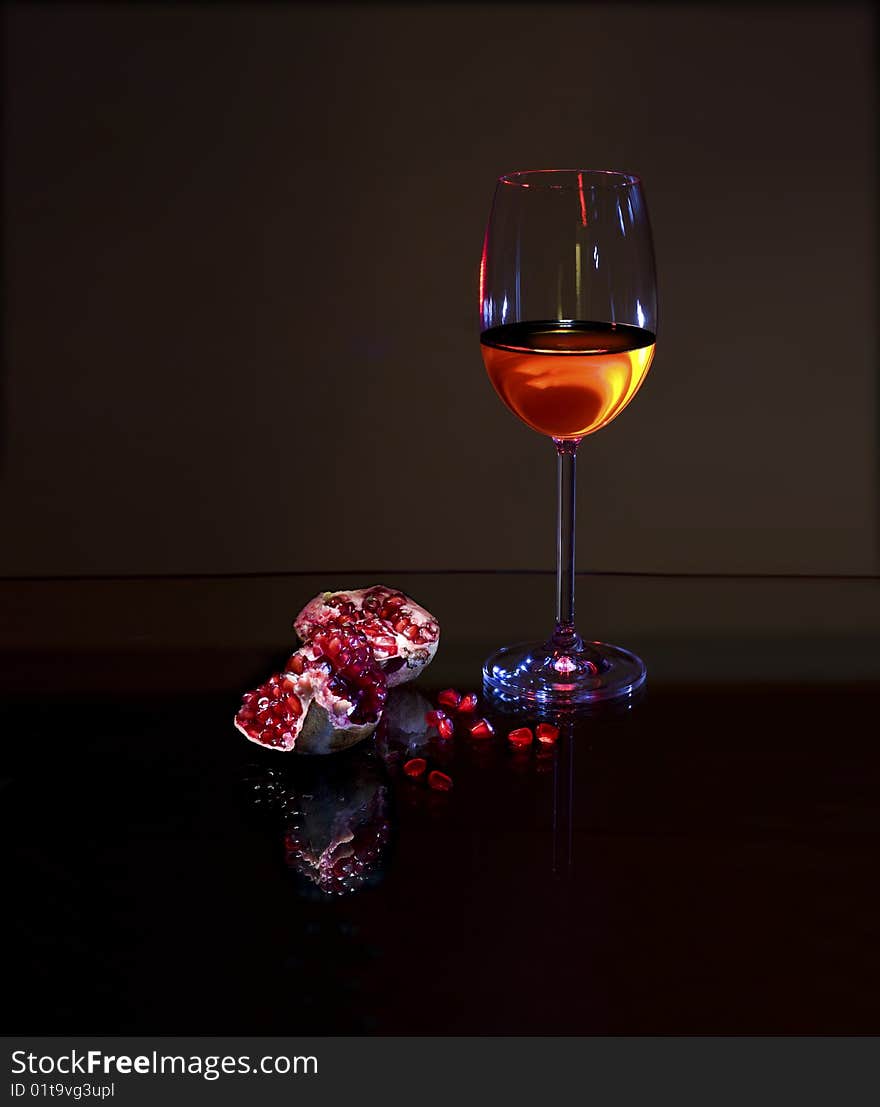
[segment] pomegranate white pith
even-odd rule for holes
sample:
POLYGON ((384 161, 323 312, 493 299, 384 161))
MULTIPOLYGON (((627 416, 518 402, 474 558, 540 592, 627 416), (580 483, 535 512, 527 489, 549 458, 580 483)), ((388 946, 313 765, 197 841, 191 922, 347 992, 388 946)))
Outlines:
POLYGON ((235 726, 252 742, 282 752, 324 754, 346 749, 371 735, 381 716, 387 690, 386 678, 372 656, 367 640, 352 627, 331 628, 318 632, 288 660, 285 671, 274 675, 260 687, 244 696, 242 705, 235 718, 235 726))
POLYGON ((413 680, 433 659, 439 643, 439 625, 430 613, 401 591, 377 584, 371 588, 320 593, 303 608, 294 621, 294 629, 301 640, 307 642, 321 629, 354 627, 367 638, 374 657, 387 678, 388 688, 413 680))

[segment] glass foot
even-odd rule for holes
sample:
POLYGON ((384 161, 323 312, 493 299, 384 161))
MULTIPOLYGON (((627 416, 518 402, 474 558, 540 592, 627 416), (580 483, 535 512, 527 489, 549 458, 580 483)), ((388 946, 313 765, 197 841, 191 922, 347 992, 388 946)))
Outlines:
POLYGON ((483 683, 486 694, 503 702, 565 707, 590 704, 631 696, 642 687, 646 679, 646 667, 638 656, 618 646, 596 642, 579 642, 577 647, 565 652, 545 642, 532 642, 503 647, 494 652, 483 664, 483 683))

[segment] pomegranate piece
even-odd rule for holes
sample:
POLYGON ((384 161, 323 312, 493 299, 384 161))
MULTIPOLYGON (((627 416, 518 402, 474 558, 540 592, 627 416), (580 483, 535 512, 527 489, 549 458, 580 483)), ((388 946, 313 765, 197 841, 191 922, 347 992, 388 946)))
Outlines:
POLYGON ((428 783, 430 788, 436 791, 448 792, 452 789, 453 783, 450 776, 438 770, 432 770, 428 776, 428 783))
POLYGON ((447 718, 444 718, 439 721, 437 725, 438 732, 441 738, 448 739, 452 737, 454 732, 454 726, 451 720, 447 718))
POLYGON ((508 740, 513 747, 520 749, 525 748, 532 744, 533 736, 531 729, 527 727, 521 727, 510 731, 508 735, 508 740))
POLYGON ((424 774, 427 766, 426 759, 419 757, 411 759, 404 764, 403 769, 404 773, 409 777, 415 779, 422 777, 424 774))
POLYGON ((235 726, 251 741, 271 749, 311 754, 333 752, 354 745, 373 732, 381 716, 387 692, 387 680, 374 659, 366 638, 352 628, 336 628, 331 631, 321 631, 290 658, 283 673, 273 675, 255 691, 247 693, 235 718, 235 726))
POLYGON ((461 701, 462 697, 455 689, 450 688, 442 691, 438 694, 437 699, 438 703, 453 709, 457 709, 461 701))
POLYGON ((474 712, 478 705, 478 697, 472 693, 467 693, 461 700, 457 708, 458 712, 468 714, 474 712))
POLYGON ((446 714, 441 710, 437 709, 426 712, 425 721, 431 726, 439 728, 440 723, 448 718, 446 714))
POLYGON ((294 628, 301 641, 307 643, 321 630, 356 629, 366 637, 377 662, 385 673, 389 688, 413 679, 433 660, 439 641, 439 626, 431 614, 404 593, 381 584, 365 589, 321 593, 306 604, 294 620, 294 628))
POLYGON ((485 739, 494 735, 494 730, 490 723, 485 718, 481 718, 470 724, 468 729, 472 737, 476 739, 485 739))
POLYGON ((539 723, 536 728, 536 735, 539 742, 546 745, 550 745, 556 742, 559 736, 559 728, 549 723, 539 723))

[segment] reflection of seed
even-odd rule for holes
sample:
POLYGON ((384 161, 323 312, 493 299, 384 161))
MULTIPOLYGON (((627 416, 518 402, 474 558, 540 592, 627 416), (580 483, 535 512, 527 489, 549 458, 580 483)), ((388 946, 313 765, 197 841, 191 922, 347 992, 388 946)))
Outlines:
POLYGON ((428 777, 429 787, 436 791, 448 791, 452 789, 453 783, 450 776, 437 770, 432 770, 428 777))
POLYGON ((559 728, 549 723, 539 723, 536 729, 538 741, 544 744, 551 744, 555 743, 559 735, 559 728))
POLYGON ((424 774, 426 767, 426 762, 424 758, 413 758, 406 762, 403 767, 404 773, 411 778, 415 779, 420 777, 424 774))

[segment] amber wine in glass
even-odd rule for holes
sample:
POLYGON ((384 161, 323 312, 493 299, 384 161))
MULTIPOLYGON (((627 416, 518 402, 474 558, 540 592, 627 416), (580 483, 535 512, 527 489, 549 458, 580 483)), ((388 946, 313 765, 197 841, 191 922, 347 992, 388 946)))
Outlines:
POLYGON ((582 439, 607 425, 627 406, 643 383, 655 352, 657 308, 655 268, 651 231, 640 178, 628 173, 584 169, 521 171, 498 179, 486 234, 480 270, 481 351, 489 379, 506 406, 529 427, 551 438, 557 453, 557 596, 555 630, 548 640, 503 647, 489 657, 483 667, 484 689, 497 700, 563 707, 631 696, 645 681, 646 669, 640 658, 621 647, 582 639, 574 625, 576 451, 582 439))

